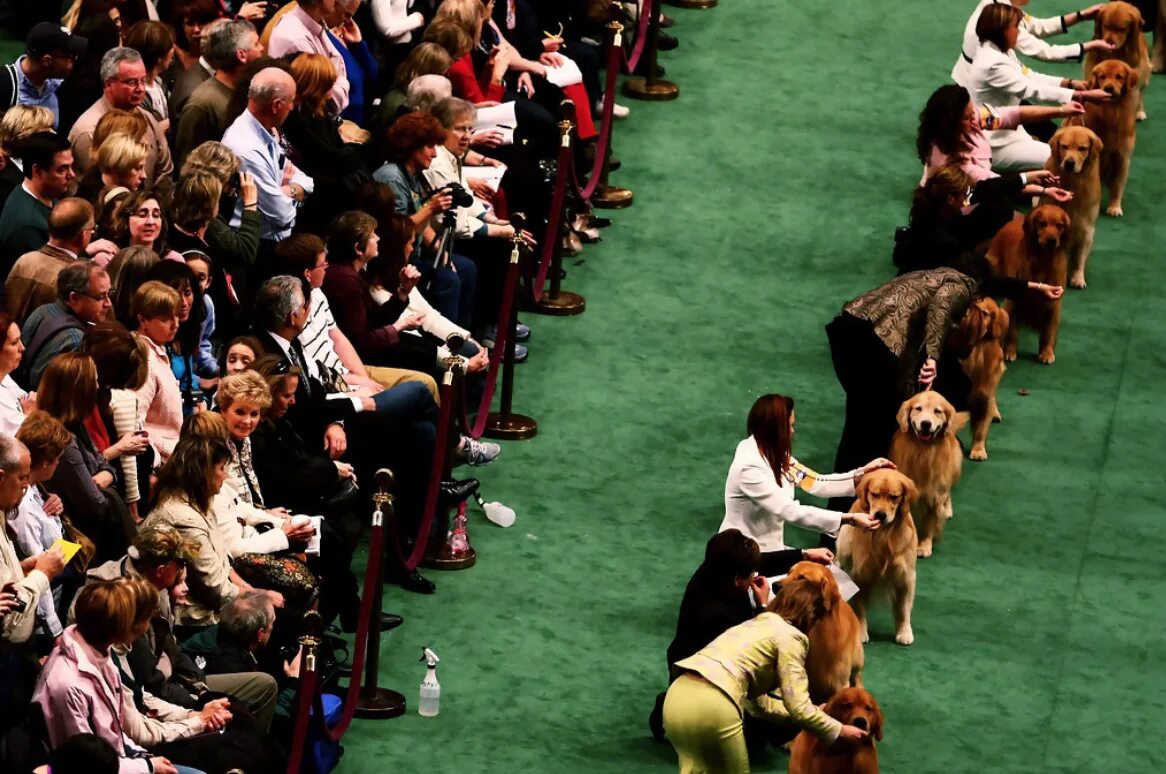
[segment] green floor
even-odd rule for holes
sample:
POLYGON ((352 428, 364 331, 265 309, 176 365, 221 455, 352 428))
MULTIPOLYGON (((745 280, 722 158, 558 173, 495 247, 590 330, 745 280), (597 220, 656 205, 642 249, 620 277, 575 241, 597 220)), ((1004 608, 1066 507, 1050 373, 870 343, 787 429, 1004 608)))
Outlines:
MULTIPOLYGON (((635 190, 637 201, 569 271, 567 286, 588 298, 586 315, 567 319, 525 317, 535 330, 529 363, 519 367, 516 407, 541 421, 536 440, 507 444, 503 459, 481 474, 487 499, 502 499, 519 511, 518 524, 502 531, 475 514, 472 536, 482 558, 470 572, 438 575, 436 597, 417 597, 387 586, 386 606, 408 619, 384 644, 383 683, 404 691, 415 708, 423 644, 441 654, 442 715, 353 724, 341 772, 630 772, 675 770, 672 749, 649 741, 645 720, 654 695, 665 683, 664 655, 684 585, 721 518, 723 479, 752 401, 762 391, 783 391, 798 398, 798 456, 812 466, 829 466, 840 425, 842 395, 832 375, 822 327, 844 301, 890 276, 891 231, 903 222, 919 169, 912 150, 917 113, 932 89, 947 81, 971 0, 892 4, 845 0, 829 4, 724 0, 713 11, 675 11, 682 48, 662 58, 682 94, 676 103, 630 103, 634 116, 616 127, 616 145, 625 167, 615 178, 635 190)), ((885 610, 874 617, 865 678, 889 718, 880 752, 886 772, 1150 772, 1166 770, 1161 742, 1166 684, 1156 651, 1164 637, 1161 541, 1166 415, 1158 406, 1166 373, 1162 202, 1166 199, 1166 99, 1157 78, 1150 92, 1122 222, 1101 222, 1087 291, 1067 295, 1057 363, 1045 368, 1026 358, 1009 369, 999 399, 1005 422, 992 431, 989 462, 967 465, 945 541, 920 568, 913 648, 895 646, 885 610)), ((753 762, 758 771, 785 771, 783 755, 753 762)), ((1058 0, 1032 10, 1049 15, 1077 7, 1058 0)), ((1025 357, 1035 350, 1031 333, 1022 340, 1025 357)))

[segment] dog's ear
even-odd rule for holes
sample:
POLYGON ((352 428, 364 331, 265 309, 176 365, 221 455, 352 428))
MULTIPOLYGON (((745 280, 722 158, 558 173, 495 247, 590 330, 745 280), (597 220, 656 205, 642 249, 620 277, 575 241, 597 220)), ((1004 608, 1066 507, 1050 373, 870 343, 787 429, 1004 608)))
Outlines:
POLYGON ((957 412, 953 412, 947 424, 946 431, 948 435, 954 436, 967 425, 970 420, 970 413, 966 411, 957 412))
POLYGON ((1003 307, 997 305, 992 314, 991 334, 994 339, 1002 339, 1008 329, 1010 323, 1010 319, 1008 313, 1003 307))
POLYGON ((1090 89, 1095 89, 1099 88, 1099 72, 1100 64, 1091 70, 1087 80, 1087 84, 1090 89))
POLYGON ((1062 129, 1054 133, 1048 143, 1050 150, 1050 158, 1046 165, 1046 169, 1056 172, 1060 169, 1061 159, 1059 139, 1062 129))
POLYGON ((1137 85, 1139 81, 1139 76, 1137 71, 1130 67, 1127 67, 1126 76, 1126 85, 1127 91, 1131 89, 1137 85))
POLYGON ((1144 21, 1141 12, 1138 8, 1134 7, 1133 9, 1133 20, 1139 34, 1144 28, 1144 21))
POLYGON ((1102 140, 1092 130, 1088 130, 1091 146, 1090 155, 1099 159, 1104 148, 1102 140))
POLYGON ((868 493, 869 481, 869 476, 864 476, 855 487, 856 497, 856 504, 861 512, 865 512, 869 511, 868 493))
POLYGON ((905 504, 915 500, 918 496, 918 489, 913 480, 905 475, 902 475, 901 479, 905 496, 904 502, 905 504))
POLYGON ((878 703, 872 696, 871 701, 874 712, 874 719, 870 733, 876 740, 881 742, 883 739, 883 729, 885 722, 885 717, 878 703))
POLYGON ((900 431, 904 433, 909 432, 908 420, 912 402, 913 399, 908 399, 902 403, 897 413, 897 421, 900 431))

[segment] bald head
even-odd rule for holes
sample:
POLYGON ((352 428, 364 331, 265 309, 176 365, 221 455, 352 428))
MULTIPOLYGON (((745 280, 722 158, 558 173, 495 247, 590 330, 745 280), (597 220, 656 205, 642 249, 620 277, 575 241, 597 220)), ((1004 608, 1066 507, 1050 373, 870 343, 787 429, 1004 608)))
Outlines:
POLYGON ((87 237, 94 224, 94 208, 88 201, 77 197, 69 197, 60 200, 53 208, 48 219, 48 230, 51 243, 71 249, 74 245, 88 241, 87 237))
POLYGON ((281 125, 294 105, 296 90, 294 79, 287 71, 274 67, 268 67, 258 72, 251 81, 248 94, 249 100, 249 110, 261 124, 270 129, 281 125))

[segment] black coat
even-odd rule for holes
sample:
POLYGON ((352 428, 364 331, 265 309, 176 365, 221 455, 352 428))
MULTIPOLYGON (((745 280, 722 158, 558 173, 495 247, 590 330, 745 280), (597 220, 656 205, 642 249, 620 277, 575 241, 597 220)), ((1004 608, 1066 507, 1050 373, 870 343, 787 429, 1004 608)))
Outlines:
POLYGON ((666 653, 669 666, 695 654, 727 630, 754 617, 758 611, 753 605, 748 591, 729 585, 712 577, 706 566, 702 564, 693 575, 687 586, 681 603, 675 636, 666 653))

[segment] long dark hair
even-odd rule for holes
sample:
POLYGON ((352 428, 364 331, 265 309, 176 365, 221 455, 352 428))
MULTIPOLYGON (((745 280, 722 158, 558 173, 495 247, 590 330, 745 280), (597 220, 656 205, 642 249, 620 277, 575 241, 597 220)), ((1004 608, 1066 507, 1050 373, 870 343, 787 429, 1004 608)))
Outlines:
POLYGON ((201 288, 194 273, 185 262, 170 260, 162 260, 152 266, 146 279, 159 281, 182 294, 184 287, 189 287, 192 294, 192 306, 188 319, 180 323, 175 340, 178 344, 183 358, 193 358, 197 352, 201 339, 201 330, 206 311, 201 288))
POLYGON ((773 472, 778 485, 782 485, 783 478, 788 470, 791 451, 790 418, 794 411, 794 398, 778 394, 766 394, 757 399, 750 410, 747 421, 747 433, 754 438, 762 455, 773 472))
POLYGON ((962 132, 962 123, 964 111, 971 100, 970 95, 963 86, 948 84, 940 87, 933 92, 919 116, 919 125, 916 141, 916 149, 919 160, 926 165, 930 158, 932 144, 943 153, 950 156, 967 151, 968 146, 962 132))
POLYGON ((177 499, 185 502, 205 516, 209 511, 211 501, 213 497, 212 484, 215 468, 229 460, 231 456, 227 442, 217 438, 182 435, 168 460, 158 472, 154 494, 156 507, 170 499, 177 499))

